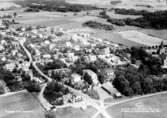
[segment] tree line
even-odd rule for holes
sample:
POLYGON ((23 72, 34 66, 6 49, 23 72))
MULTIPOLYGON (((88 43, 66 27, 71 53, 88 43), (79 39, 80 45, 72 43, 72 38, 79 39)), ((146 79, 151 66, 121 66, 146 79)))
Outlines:
POLYGON ((141 62, 139 68, 136 68, 130 64, 123 67, 118 67, 116 70, 115 75, 116 73, 116 78, 114 79, 113 84, 123 95, 127 96, 140 95, 145 94, 158 92, 167 90, 167 76, 163 75, 166 73, 161 67, 163 63, 161 62, 164 61, 160 58, 151 56, 141 48, 132 48, 130 51, 131 55, 131 59, 140 60, 141 62))

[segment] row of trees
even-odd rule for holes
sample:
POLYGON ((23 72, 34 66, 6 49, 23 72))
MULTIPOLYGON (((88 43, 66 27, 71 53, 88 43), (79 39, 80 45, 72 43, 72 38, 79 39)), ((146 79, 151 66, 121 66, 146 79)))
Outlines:
POLYGON ((144 10, 142 11, 137 11, 132 9, 128 10, 120 9, 115 9, 115 12, 119 14, 128 15, 142 15, 142 17, 134 19, 129 18, 123 19, 118 19, 112 18, 107 15, 105 11, 101 12, 100 15, 103 19, 104 18, 109 22, 116 25, 121 26, 129 25, 130 26, 135 26, 145 28, 149 28, 162 29, 166 29, 167 27, 167 21, 164 19, 167 19, 167 11, 163 11, 149 12, 144 10))
POLYGON ((115 9, 110 9, 110 11, 114 10, 116 14, 127 15, 144 15, 149 13, 151 13, 145 10, 139 10, 131 9, 127 9, 113 8, 115 9))
POLYGON ((114 29, 113 25, 109 25, 100 23, 95 21, 88 21, 84 23, 83 26, 91 27, 92 28, 96 29, 109 30, 113 30, 114 29))
POLYGON ((47 1, 49 0, 45 1, 31 0, 29 1, 22 1, 16 2, 19 4, 23 6, 29 7, 34 9, 34 8, 36 9, 50 11, 68 12, 78 12, 86 10, 94 10, 99 8, 89 5, 73 4, 68 3, 63 0, 57 0, 55 1, 51 0, 47 1), (37 4, 32 4, 32 3, 36 3, 37 4))
POLYGON ((147 75, 146 78, 143 73, 133 68, 128 68, 128 67, 124 69, 126 70, 119 70, 119 71, 116 76, 115 81, 114 79, 113 84, 123 95, 127 96, 140 95, 145 94, 158 92, 167 90, 167 77, 159 77, 151 75, 147 75))
POLYGON ((143 48, 131 48, 131 49, 127 51, 131 54, 131 60, 133 60, 134 65, 138 59, 141 63, 139 66, 139 68, 135 68, 135 67, 130 65, 119 68, 121 67, 119 67, 116 72, 116 77, 114 81, 113 80, 113 85, 123 94, 126 96, 130 96, 144 94, 152 93, 162 91, 167 90, 167 77, 161 76, 166 73, 164 72, 166 71, 161 68, 163 60, 163 59, 159 57, 154 57, 146 52, 143 48))

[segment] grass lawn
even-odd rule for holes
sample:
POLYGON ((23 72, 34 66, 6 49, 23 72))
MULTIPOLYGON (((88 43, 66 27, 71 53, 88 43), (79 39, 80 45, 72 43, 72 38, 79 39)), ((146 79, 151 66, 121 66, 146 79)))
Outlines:
POLYGON ((66 107, 66 108, 57 109, 56 112, 52 112, 51 115, 52 113, 55 117, 53 118, 91 118, 96 112, 96 110, 94 108, 90 107, 89 106, 86 110, 82 110, 79 108, 66 107))
POLYGON ((107 109, 108 113, 111 114, 112 117, 117 118, 123 118, 121 117, 128 118, 166 118, 167 114, 167 98, 166 100, 167 94, 161 94, 163 95, 159 95, 150 97, 137 100, 136 100, 129 102, 121 104, 111 107, 107 109), (125 109, 129 109, 133 111, 131 112, 121 112, 125 109), (152 112, 143 112, 149 110, 150 110, 151 108, 152 112), (134 112, 134 109, 139 109, 135 111, 137 112, 134 112), (143 110, 145 111, 140 111, 143 110))

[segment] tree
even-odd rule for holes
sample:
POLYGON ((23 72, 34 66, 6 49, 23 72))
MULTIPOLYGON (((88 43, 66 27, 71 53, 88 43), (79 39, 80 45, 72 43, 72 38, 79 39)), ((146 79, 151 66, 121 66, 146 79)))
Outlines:
POLYGON ((2 86, 0 86, 0 95, 5 93, 5 92, 2 86))
POLYGON ((126 96, 133 96, 134 93, 132 88, 128 87, 125 87, 122 93, 126 96))
POLYGON ((122 93, 126 87, 129 87, 129 81, 127 81, 123 75, 121 76, 119 76, 114 79, 113 84, 116 89, 122 93))
POLYGON ((131 85, 132 91, 133 89, 134 94, 139 95, 143 93, 142 90, 140 81, 137 81, 131 85))
POLYGON ((90 85, 92 85, 93 82, 91 76, 87 73, 85 73, 83 77, 86 82, 90 85))
POLYGON ((14 18, 18 15, 17 14, 15 11, 13 14, 14 18))
POLYGON ((141 84, 142 86, 143 91, 145 94, 152 93, 153 93, 155 89, 154 89, 153 85, 153 81, 151 77, 147 77, 146 79, 145 77, 141 84))

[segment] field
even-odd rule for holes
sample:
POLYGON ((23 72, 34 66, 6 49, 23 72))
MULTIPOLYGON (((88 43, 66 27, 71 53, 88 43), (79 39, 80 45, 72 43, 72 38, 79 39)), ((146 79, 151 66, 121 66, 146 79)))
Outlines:
POLYGON ((128 102, 111 107, 107 109, 109 114, 111 114, 112 117, 117 118, 166 118, 167 114, 167 100, 166 98, 167 94, 162 94, 160 95, 154 96, 137 100, 136 100, 129 102, 128 102))
POLYGON ((0 9, 5 8, 16 7, 20 7, 20 6, 14 3, 10 0, 0 0, 0 9))
MULTIPOLYGON (((19 22, 21 24, 15 25, 14 26, 14 27, 21 26, 35 26, 39 25, 46 26, 55 26, 65 28, 82 28, 82 23, 83 23, 90 20, 95 21, 106 24, 109 24, 104 19, 93 16, 88 16, 84 14, 86 13, 77 13, 77 15, 71 12, 65 13, 57 12, 53 12, 41 11, 37 13, 31 12, 30 13, 24 12, 24 8, 22 8, 18 10, 18 9, 10 11, 0 11, 0 15, 3 15, 9 13, 9 14, 13 14, 13 12, 17 12, 18 13, 18 17, 15 20, 19 22)), ((101 31, 97 30, 97 33, 94 35, 97 36, 99 38, 107 39, 112 42, 123 44, 130 47, 133 46, 138 46, 153 45, 158 42, 156 41, 154 41, 149 44, 150 42, 150 37, 148 37, 146 36, 145 39, 141 38, 139 34, 138 36, 140 37, 134 38, 132 39, 133 36, 131 36, 131 38, 121 34, 115 32, 131 30, 136 30, 142 32, 151 36, 156 37, 163 39, 167 39, 167 35, 166 30, 159 30, 145 29, 134 27, 124 26, 126 27, 121 27, 115 26, 115 30, 114 32, 110 31, 110 32, 101 31), (148 44, 141 42, 147 39, 146 38, 149 38, 147 42, 148 42, 148 44)), ((127 16, 110 13, 108 14, 114 18, 125 18, 129 17, 132 18, 141 17, 139 16, 135 16, 129 15, 127 16)), ((95 2, 91 0, 75 0, 79 2, 90 3, 91 5, 91 1, 93 3, 95 2)), ((97 0, 95 3, 100 3, 101 0, 97 0)), ((106 0, 106 2, 108 1, 110 0, 106 0)), ((133 35, 135 34, 131 34, 129 35, 133 35)), ((4 3, 5 0, 3 0, 4 3)), ((128 32, 124 33, 125 34, 128 32)))
POLYGON ((149 11, 162 10, 166 10, 167 9, 166 4, 160 3, 161 2, 157 0, 153 0, 152 2, 144 0, 122 0, 122 3, 115 6, 113 7, 120 8, 131 9, 131 8, 139 10, 143 10, 144 9, 149 11))
POLYGON ((161 30, 147 29, 141 29, 143 30, 139 30, 139 31, 149 35, 152 36, 157 37, 162 39, 167 40, 167 30, 161 30))
POLYGON ((67 107, 65 108, 60 108, 62 109, 58 108, 55 112, 49 113, 51 114, 55 117, 53 118, 91 118, 96 112, 96 110, 94 108, 90 107, 89 106, 86 110, 82 110, 78 108, 67 107))
POLYGON ((22 92, 18 92, 18 93, 5 96, 1 96, 0 99, 0 118, 44 118, 44 112, 42 107, 41 106, 34 97, 27 92, 25 91, 20 91, 22 92))
MULTIPOLYGON (((138 43, 146 46, 151 46, 160 45, 163 40, 164 42, 164 40, 159 38, 153 37, 137 31, 133 30, 129 31, 127 31, 119 32, 117 33, 119 34, 125 39, 138 43)), ((165 42, 166 44, 166 41, 165 42)))
POLYGON ((104 39, 107 39, 108 41, 120 44, 122 44, 129 47, 136 46, 143 46, 145 45, 132 41, 128 40, 124 38, 119 34, 118 33, 113 31, 114 32, 104 31, 98 31, 93 35, 96 37, 104 39))
POLYGON ((15 27, 20 26, 36 26, 40 25, 45 26, 50 26, 54 27, 55 26, 59 26, 63 25, 63 28, 69 28, 70 25, 70 28, 77 28, 76 25, 77 24, 81 27, 83 23, 90 20, 95 20, 99 18, 92 16, 83 16, 82 14, 76 15, 70 12, 68 13, 53 12, 41 11, 36 13, 34 12, 23 12, 24 10, 23 8, 19 10, 7 11, 0 11, 0 16, 2 16, 6 14, 13 14, 13 12, 17 12, 18 15, 16 19, 15 20, 20 23, 16 25, 14 25, 15 27))
POLYGON ((110 4, 110 1, 112 0, 67 0, 65 1, 69 3, 82 4, 88 4, 91 5, 89 4, 94 5, 103 5, 110 4))

